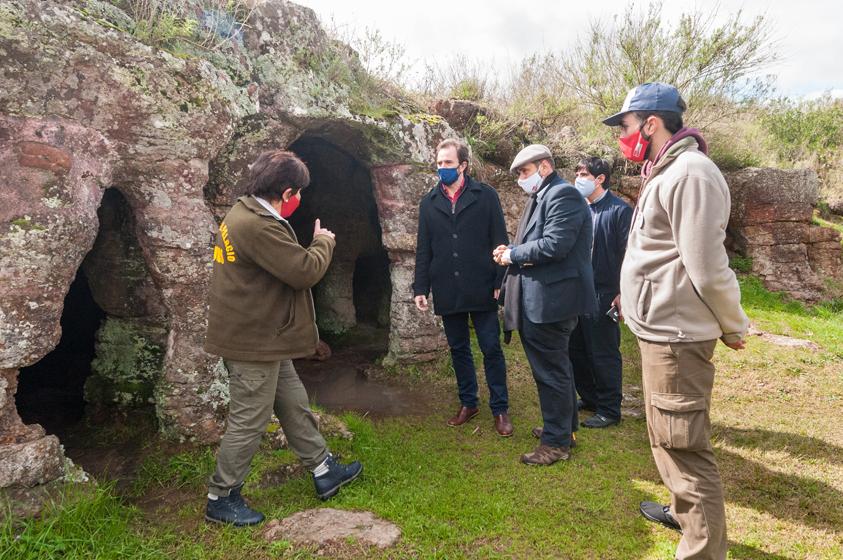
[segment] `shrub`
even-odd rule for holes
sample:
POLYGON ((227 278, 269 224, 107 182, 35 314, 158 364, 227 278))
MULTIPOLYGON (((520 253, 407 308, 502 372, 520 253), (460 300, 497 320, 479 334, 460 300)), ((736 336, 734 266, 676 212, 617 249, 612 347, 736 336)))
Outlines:
POLYGON ((662 16, 662 3, 654 2, 644 11, 637 11, 634 6, 612 22, 591 21, 589 32, 567 54, 551 55, 557 58, 559 78, 578 99, 606 115, 621 107, 626 91, 638 84, 657 81, 673 84, 680 90, 689 106, 688 115, 690 120, 702 125, 729 117, 747 101, 764 97, 771 89, 771 80, 754 80, 749 77, 778 58, 772 46, 770 25, 763 15, 745 22, 740 11, 721 25, 715 25, 716 10, 683 14, 675 26, 668 25, 662 16))
POLYGON ((141 41, 158 48, 170 48, 180 40, 210 51, 218 50, 231 40, 238 41, 242 40, 242 30, 247 24, 258 3, 245 0, 118 0, 114 2, 130 16, 134 23, 132 29, 126 29, 141 41))

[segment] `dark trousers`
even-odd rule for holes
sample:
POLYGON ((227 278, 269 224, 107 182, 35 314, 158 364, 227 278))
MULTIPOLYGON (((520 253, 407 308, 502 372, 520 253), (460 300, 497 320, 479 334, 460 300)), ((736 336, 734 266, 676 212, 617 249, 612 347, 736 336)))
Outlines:
POLYGON ((576 390, 587 407, 610 419, 621 419, 622 383, 622 359, 620 351, 620 325, 606 315, 616 294, 600 293, 598 297, 599 312, 596 317, 581 317, 579 322, 570 339, 570 357, 573 367, 576 390))
POLYGON ((506 379, 506 365, 500 342, 500 329, 497 311, 480 312, 460 313, 442 316, 446 338, 450 347, 453 366, 456 376, 460 401, 464 407, 475 408, 478 404, 478 388, 476 372, 472 354, 468 320, 470 315, 484 360, 485 375, 490 394, 490 407, 494 416, 508 412, 508 393, 506 379))
POLYGON ((542 444, 554 447, 570 447, 573 433, 576 429, 578 422, 576 399, 572 367, 569 357, 569 337, 579 321, 576 317, 553 323, 539 324, 533 323, 522 316, 520 332, 521 341, 537 386, 543 422, 542 444))

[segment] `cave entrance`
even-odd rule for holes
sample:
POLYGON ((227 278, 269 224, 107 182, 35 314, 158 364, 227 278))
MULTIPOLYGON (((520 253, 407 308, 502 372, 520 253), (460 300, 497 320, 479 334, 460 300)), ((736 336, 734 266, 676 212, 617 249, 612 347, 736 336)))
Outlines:
POLYGON ((25 423, 40 423, 47 432, 60 438, 69 457, 93 474, 116 474, 131 466, 134 451, 158 431, 154 407, 155 385, 160 377, 169 327, 167 311, 150 274, 136 234, 134 216, 129 203, 116 187, 105 190, 98 212, 99 227, 95 241, 80 267, 65 299, 61 318, 62 336, 57 347, 32 366, 20 370, 16 401, 19 415, 25 423))
POLYGON ((49 433, 64 437, 68 429, 80 421, 85 413, 84 386, 91 373, 91 363, 95 355, 96 334, 107 314, 95 302, 85 273, 79 270, 65 298, 63 311, 60 322, 62 329, 61 339, 55 349, 36 363, 20 370, 16 401, 18 412, 24 423, 30 424, 39 423, 49 433))
POLYGON ((323 226, 336 233, 337 244, 331 266, 323 279, 313 290, 321 336, 347 359, 349 351, 370 363, 387 352, 392 289, 388 255, 382 243, 382 234, 369 168, 356 157, 323 137, 305 135, 288 147, 307 163, 311 176, 310 186, 304 191, 301 205, 290 221, 301 243, 306 246, 311 242, 314 219, 319 218, 323 226))

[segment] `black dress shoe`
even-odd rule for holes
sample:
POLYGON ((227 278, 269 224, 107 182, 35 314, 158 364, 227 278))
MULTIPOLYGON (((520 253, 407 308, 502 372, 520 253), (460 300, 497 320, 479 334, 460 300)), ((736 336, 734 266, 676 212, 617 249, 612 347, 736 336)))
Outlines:
POLYGON ((581 426, 588 428, 605 428, 619 423, 621 419, 616 419, 608 418, 600 414, 596 414, 581 423, 581 426))
POLYGON ((336 495, 342 486, 351 482, 359 476, 363 469, 361 462, 355 461, 347 465, 339 463, 333 455, 329 455, 327 459, 328 472, 320 476, 313 476, 314 484, 317 495, 321 500, 326 500, 336 495))
POLYGON ((640 502, 640 513, 648 520, 660 524, 668 528, 682 533, 681 527, 674 517, 671 515, 669 506, 664 506, 658 503, 649 501, 640 502))

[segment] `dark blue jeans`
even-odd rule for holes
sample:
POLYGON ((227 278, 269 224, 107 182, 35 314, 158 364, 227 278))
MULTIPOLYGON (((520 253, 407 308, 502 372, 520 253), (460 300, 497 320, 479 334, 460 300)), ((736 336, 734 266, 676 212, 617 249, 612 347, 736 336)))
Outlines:
POLYGON ((572 367, 568 354, 569 338, 577 323, 577 317, 552 323, 540 324, 532 323, 523 316, 521 320, 520 338, 537 386, 543 422, 542 444, 554 447, 569 447, 578 423, 578 417, 572 367))
POLYGON ((617 294, 598 293, 599 315, 590 318, 582 317, 570 340, 570 358, 573 366, 576 389, 585 405, 593 409, 599 414, 611 419, 621 419, 622 383, 622 357, 620 351, 620 325, 605 315, 611 306, 611 302, 617 294))
POLYGON ((490 407, 494 416, 508 412, 508 393, 506 379, 506 365, 500 343, 500 329, 497 311, 480 312, 460 313, 442 316, 446 338, 450 347, 452 361, 456 376, 460 401, 463 406, 473 408, 478 406, 478 388, 476 372, 472 354, 468 320, 470 315, 484 360, 485 375, 490 394, 490 407))

